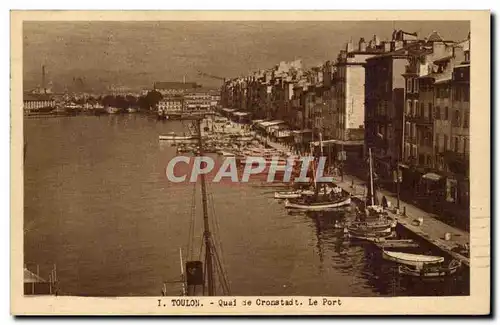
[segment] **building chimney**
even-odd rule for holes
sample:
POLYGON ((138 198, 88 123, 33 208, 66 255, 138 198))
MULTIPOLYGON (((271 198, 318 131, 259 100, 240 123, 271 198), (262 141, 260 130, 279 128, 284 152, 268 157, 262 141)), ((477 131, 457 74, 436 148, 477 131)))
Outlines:
POLYGON ((361 52, 365 52, 366 50, 366 43, 364 39, 365 38, 360 38, 359 45, 359 51, 361 52))
POLYGON ((403 48, 403 46, 404 42, 401 40, 397 40, 395 41, 394 42, 394 50, 398 50, 402 48, 403 48))
POLYGON ((353 46, 352 41, 349 41, 346 45, 346 51, 348 52, 352 52, 353 50, 353 46))
POLYGON ((387 42, 383 42, 384 50, 384 52, 390 52, 391 50, 391 42, 389 41, 385 41, 387 42))

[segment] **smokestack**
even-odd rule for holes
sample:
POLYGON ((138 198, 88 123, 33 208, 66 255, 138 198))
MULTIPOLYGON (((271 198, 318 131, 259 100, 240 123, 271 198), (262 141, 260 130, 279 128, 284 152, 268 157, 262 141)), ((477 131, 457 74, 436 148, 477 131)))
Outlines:
POLYGON ((45 95, 46 91, 45 76, 45 65, 42 65, 42 86, 43 92, 45 95))

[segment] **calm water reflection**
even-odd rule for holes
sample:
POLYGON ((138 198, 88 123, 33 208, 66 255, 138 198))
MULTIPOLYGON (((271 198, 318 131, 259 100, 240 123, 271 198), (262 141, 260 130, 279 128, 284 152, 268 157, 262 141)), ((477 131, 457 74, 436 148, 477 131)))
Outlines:
MULTIPOLYGON (((193 201, 196 208, 196 244, 201 242, 201 206, 199 188, 195 192, 192 184, 171 184, 164 175, 166 163, 176 154, 175 148, 159 144, 158 135, 186 129, 181 122, 160 122, 142 115, 116 116, 31 119, 25 120, 25 133, 28 149, 25 165, 25 262, 31 266, 39 264, 42 275, 56 263, 62 293, 74 295, 111 296, 136 295, 160 295, 163 280, 177 279, 179 275, 179 247, 189 253, 188 240, 193 201)), ((273 199, 273 189, 261 187, 259 183, 228 186, 224 184, 208 184, 213 204, 212 227, 219 237, 233 295, 312 295, 343 296, 414 295, 431 294, 420 284, 394 279, 392 270, 378 267, 370 250, 361 245, 350 245, 342 241, 342 231, 334 228, 334 218, 342 218, 344 212, 322 217, 287 213, 282 204, 273 199)), ((456 294, 456 283, 431 284, 437 294, 456 294)), ((199 243, 192 247, 192 255, 199 255, 199 243)))

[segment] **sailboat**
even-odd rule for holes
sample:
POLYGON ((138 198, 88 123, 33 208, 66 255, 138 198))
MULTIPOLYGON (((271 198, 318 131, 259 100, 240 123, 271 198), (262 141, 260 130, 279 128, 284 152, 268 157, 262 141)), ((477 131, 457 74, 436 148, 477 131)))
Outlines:
POLYGON ((374 190, 372 161, 371 148, 369 148, 369 168, 370 188, 369 197, 370 205, 366 206, 363 213, 358 214, 357 220, 346 227, 345 231, 348 235, 349 238, 372 241, 394 237, 394 229, 397 223, 386 214, 381 206, 375 205, 374 199, 375 195, 374 190))
MULTIPOLYGON (((200 174, 201 195, 203 215, 203 237, 204 261, 198 260, 187 260, 184 265, 184 259, 181 249, 179 254, 180 256, 181 273, 180 280, 172 282, 182 284, 181 296, 203 296, 230 295, 230 290, 229 283, 218 253, 216 247, 210 227, 208 207, 208 199, 206 181, 204 174, 200 174), (221 292, 217 292, 216 287, 216 278, 218 276, 221 292)), ((201 124, 202 118, 192 117, 185 119, 197 121, 197 135, 195 135, 198 141, 198 149, 196 154, 201 157, 204 153, 203 149, 202 128, 201 124)), ((169 282, 165 282, 162 291, 162 295, 167 295, 167 291, 166 284, 169 282)))
MULTIPOLYGON (((287 199, 285 202, 285 208, 292 209, 297 209, 307 211, 326 211, 350 205, 351 203, 351 197, 336 186, 333 187, 331 191, 328 191, 326 186, 324 183, 321 190, 316 178, 316 159, 313 159, 312 166, 313 188, 314 192, 311 191, 311 195, 307 195, 307 189, 300 199, 287 199)), ((321 132, 320 134, 320 144, 321 156, 323 156, 322 139, 321 132)), ((313 156, 313 147, 311 143, 311 153, 313 156)))

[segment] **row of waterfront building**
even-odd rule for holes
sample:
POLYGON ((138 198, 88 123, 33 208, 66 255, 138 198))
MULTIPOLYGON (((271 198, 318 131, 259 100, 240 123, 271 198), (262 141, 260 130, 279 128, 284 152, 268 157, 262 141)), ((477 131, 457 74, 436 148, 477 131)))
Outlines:
POLYGON ((372 149, 375 171, 380 182, 386 181, 395 187, 398 179, 401 183, 401 193, 428 203, 433 210, 450 211, 455 215, 462 213, 468 217, 469 197, 469 170, 470 34, 462 41, 445 40, 435 31, 422 40, 417 34, 398 30, 393 32, 391 40, 381 41, 376 35, 369 41, 361 38, 357 44, 350 42, 343 48, 335 59, 308 70, 304 69, 301 61, 283 62, 270 69, 258 71, 248 76, 226 80, 221 91, 221 104, 228 109, 250 114, 253 119, 279 120, 283 136, 278 138, 306 151, 310 142, 318 141, 321 134, 325 148, 334 163, 339 163, 347 172, 355 173, 363 169, 368 149, 372 149))
POLYGON ((72 93, 74 94, 52 92, 50 88, 45 88, 39 87, 29 92, 24 93, 23 100, 23 106, 26 113, 46 112, 61 107, 78 107, 82 109, 89 110, 102 108, 107 105, 103 99, 107 96, 111 96, 127 98, 132 97, 136 99, 136 105, 141 104, 137 99, 147 96, 151 92, 155 91, 161 94, 156 103, 150 109, 155 110, 173 113, 184 111, 213 109, 220 103, 220 93, 212 89, 203 88, 199 85, 195 83, 175 82, 155 82, 152 88, 135 92, 128 90, 112 89, 106 93, 72 93))
POLYGON ((220 94, 218 91, 201 87, 196 83, 187 82, 156 82, 152 88, 163 96, 158 103, 158 112, 166 114, 173 113, 173 114, 185 111, 202 110, 210 110, 216 108, 220 101, 220 94))

